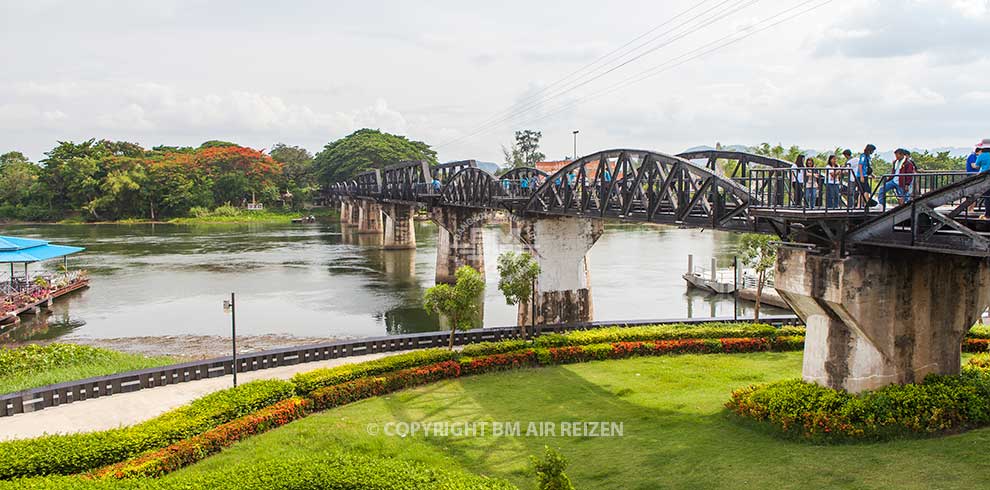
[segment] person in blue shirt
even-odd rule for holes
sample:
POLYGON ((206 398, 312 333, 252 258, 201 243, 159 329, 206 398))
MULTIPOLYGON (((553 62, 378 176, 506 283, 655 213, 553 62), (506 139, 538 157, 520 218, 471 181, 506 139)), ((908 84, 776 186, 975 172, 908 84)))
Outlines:
MULTIPOLYGON (((977 157, 975 161, 975 166, 979 168, 979 173, 990 173, 990 139, 986 139, 976 148, 977 157)), ((984 211, 984 215, 979 218, 982 220, 990 219, 990 190, 982 195, 985 209, 984 211)))
POLYGON ((852 166, 854 174, 859 184, 861 196, 860 203, 861 206, 868 207, 870 203, 871 186, 870 185, 870 176, 872 173, 872 155, 876 150, 875 144, 867 144, 859 158, 852 166))
POLYGON ((441 183, 435 176, 432 182, 433 189, 438 194, 441 188, 441 183))

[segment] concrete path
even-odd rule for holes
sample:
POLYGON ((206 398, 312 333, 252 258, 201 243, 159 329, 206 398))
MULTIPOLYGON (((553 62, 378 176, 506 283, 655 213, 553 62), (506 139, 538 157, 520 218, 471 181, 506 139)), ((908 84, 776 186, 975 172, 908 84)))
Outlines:
MULTIPOLYGON (((209 393, 232 387, 232 375, 213 378, 158 387, 71 403, 28 413, 0 418, 0 440, 31 438, 46 434, 96 431, 130 425, 150 419, 170 410, 186 404, 209 393)), ((294 374, 325 367, 331 367, 385 357, 384 353, 372 354, 299 364, 243 373, 238 373, 238 383, 261 379, 290 379, 294 374)))

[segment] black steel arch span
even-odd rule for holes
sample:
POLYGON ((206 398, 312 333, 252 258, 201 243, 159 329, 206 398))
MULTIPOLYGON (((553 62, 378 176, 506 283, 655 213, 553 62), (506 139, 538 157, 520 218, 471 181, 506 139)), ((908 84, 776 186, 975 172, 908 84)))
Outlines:
POLYGON ((748 190, 732 180, 680 157, 652 151, 631 149, 613 149, 595 153, 576 160, 545 179, 522 209, 524 213, 613 218, 647 222, 742 230, 751 230, 756 228, 748 212, 750 197, 748 190))
POLYGON ((472 166, 463 167, 447 179, 440 192, 440 198, 438 204, 453 206, 492 209, 499 207, 499 198, 504 198, 507 194, 505 190, 494 176, 479 168, 472 166))

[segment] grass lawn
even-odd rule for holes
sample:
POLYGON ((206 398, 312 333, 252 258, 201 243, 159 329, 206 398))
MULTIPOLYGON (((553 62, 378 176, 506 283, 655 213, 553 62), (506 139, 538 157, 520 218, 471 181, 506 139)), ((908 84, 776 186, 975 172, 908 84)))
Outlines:
POLYGON ((524 489, 535 488, 528 467, 529 455, 541 454, 544 445, 558 446, 570 463, 567 473, 578 489, 733 488, 984 488, 990 471, 990 428, 938 439, 904 440, 881 444, 814 446, 777 439, 762 430, 733 421, 722 406, 734 387, 800 376, 802 352, 720 355, 691 355, 639 358, 498 373, 447 381, 353 404, 311 416, 240 443, 218 455, 166 477, 173 478, 287 456, 302 456, 339 448, 374 455, 405 458, 507 479, 524 489), (624 437, 411 437, 369 436, 368 425, 381 429, 388 422, 521 421, 523 433, 529 421, 604 421, 623 422, 624 437))
POLYGON ((13 392, 46 385, 139 369, 176 363, 181 361, 168 356, 150 357, 113 351, 105 349, 67 344, 51 344, 46 346, 33 345, 12 349, 0 349, 0 394, 13 392))

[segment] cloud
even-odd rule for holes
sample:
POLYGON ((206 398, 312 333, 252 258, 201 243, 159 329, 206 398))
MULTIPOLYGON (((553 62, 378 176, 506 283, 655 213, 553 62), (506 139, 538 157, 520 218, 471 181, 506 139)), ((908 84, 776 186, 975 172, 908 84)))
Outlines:
POLYGON ((940 64, 964 64, 987 57, 986 46, 987 32, 986 27, 990 20, 987 1, 965 0, 880 0, 849 11, 829 28, 817 43, 815 51, 820 56, 838 55, 853 58, 882 58, 924 55, 934 62, 940 64))

